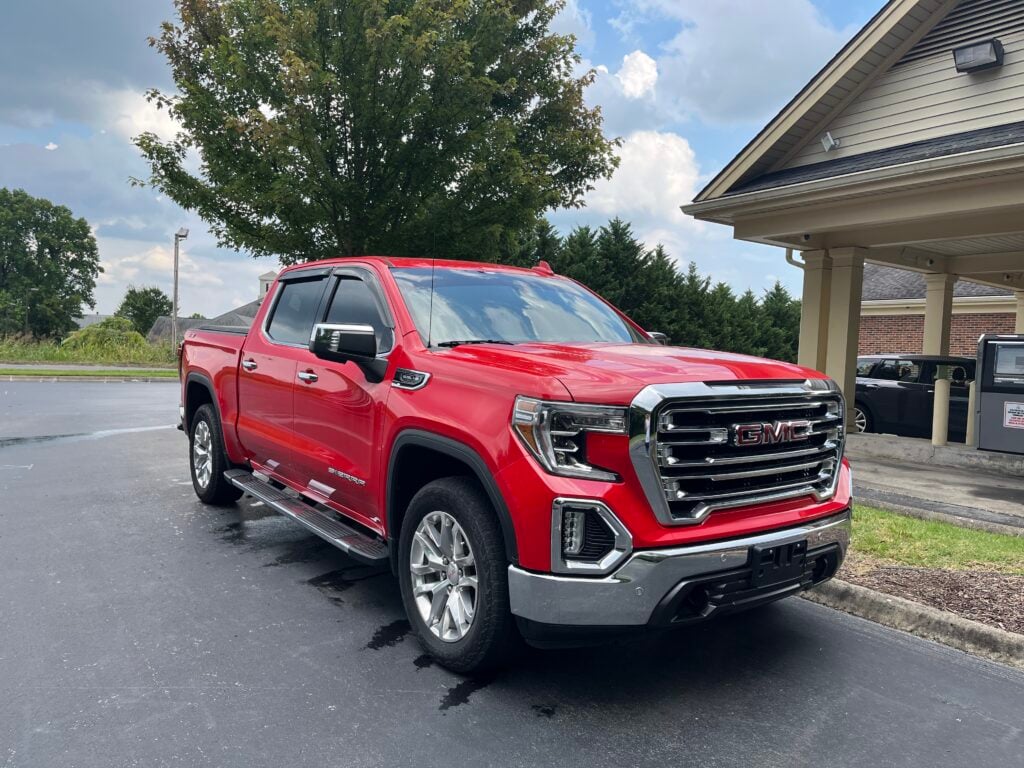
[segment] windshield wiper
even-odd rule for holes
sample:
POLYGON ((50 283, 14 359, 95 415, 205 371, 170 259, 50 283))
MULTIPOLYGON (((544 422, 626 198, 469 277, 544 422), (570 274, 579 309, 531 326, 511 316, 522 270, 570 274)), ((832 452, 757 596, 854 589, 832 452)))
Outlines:
POLYGON ((438 343, 436 346, 441 347, 455 347, 460 345, 473 344, 496 344, 513 345, 514 343, 506 340, 486 339, 468 339, 466 340, 451 340, 438 343))

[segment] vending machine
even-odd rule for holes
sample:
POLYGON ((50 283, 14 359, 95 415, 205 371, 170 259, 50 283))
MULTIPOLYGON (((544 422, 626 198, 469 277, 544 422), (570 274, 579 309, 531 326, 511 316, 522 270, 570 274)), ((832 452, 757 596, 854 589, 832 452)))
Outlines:
POLYGON ((978 362, 976 419, 978 432, 978 449, 1024 454, 1024 335, 983 335, 979 341, 978 362))

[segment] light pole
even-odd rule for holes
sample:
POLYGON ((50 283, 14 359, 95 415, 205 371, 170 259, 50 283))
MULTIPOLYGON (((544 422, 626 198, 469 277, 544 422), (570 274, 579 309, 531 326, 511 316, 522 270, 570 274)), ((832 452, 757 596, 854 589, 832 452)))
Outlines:
POLYGON ((27 335, 30 331, 29 324, 30 300, 30 297, 32 293, 38 292, 39 288, 37 287, 31 287, 26 290, 25 300, 24 298, 25 306, 24 331, 27 335))
POLYGON ((172 314, 171 318, 172 348, 176 350, 177 346, 178 292, 179 254, 179 245, 180 241, 188 237, 189 231, 186 227, 182 227, 174 234, 174 261, 173 284, 172 314))

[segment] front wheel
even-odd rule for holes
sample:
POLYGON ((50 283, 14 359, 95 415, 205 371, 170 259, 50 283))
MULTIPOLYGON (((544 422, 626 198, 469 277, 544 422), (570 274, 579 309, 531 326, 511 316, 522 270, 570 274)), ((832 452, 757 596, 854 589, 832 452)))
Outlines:
POLYGON ((872 419, 870 414, 864 406, 857 402, 854 408, 853 431, 857 433, 862 433, 871 432, 873 427, 872 419))
POLYGON ((466 478, 452 477, 431 482, 419 491, 410 503, 401 527, 399 574, 403 603, 410 622, 430 655, 447 668, 460 673, 479 673, 502 665, 518 645, 518 634, 509 608, 507 564, 501 531, 493 509, 477 485, 466 478))
POLYGON ((243 492, 228 481, 222 473, 230 467, 223 446, 223 441, 219 419, 211 405, 206 404, 198 408, 191 421, 190 428, 190 463, 192 483, 197 496, 203 503, 220 506, 226 506, 238 500, 243 492))

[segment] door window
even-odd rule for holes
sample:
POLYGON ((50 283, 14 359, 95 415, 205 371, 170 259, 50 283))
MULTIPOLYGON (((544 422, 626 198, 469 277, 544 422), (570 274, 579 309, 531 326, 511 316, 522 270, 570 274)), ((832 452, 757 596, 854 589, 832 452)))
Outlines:
POLYGON ((343 274, 338 281, 325 322, 329 324, 352 324, 369 325, 374 329, 379 355, 389 351, 393 345, 393 333, 384 321, 375 293, 365 281, 357 277, 343 274))
POLYGON ((267 333, 273 341, 280 343, 307 346, 309 342, 316 313, 323 293, 324 277, 308 280, 300 280, 288 281, 283 284, 280 295, 276 302, 270 322, 267 329, 267 333))
POLYGON ((973 364, 965 362, 942 362, 934 365, 929 373, 929 378, 932 383, 939 378, 950 379, 951 386, 965 388, 974 377, 974 368, 973 364))
POLYGON ((918 382, 920 375, 920 367, 918 363, 906 360, 892 359, 887 359, 882 362, 875 371, 874 378, 886 380, 906 382, 918 382))
POLYGON ((876 360, 872 359, 860 359, 857 364, 856 373, 856 377, 866 377, 870 376, 872 370, 876 364, 876 360))

